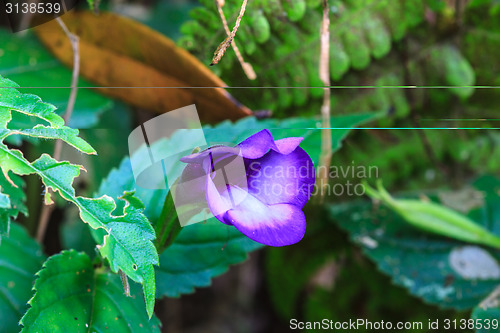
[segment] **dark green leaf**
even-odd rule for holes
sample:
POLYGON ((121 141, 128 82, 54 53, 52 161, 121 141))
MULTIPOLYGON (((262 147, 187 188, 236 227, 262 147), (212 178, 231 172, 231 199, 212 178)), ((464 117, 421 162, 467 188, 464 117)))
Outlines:
POLYGON ((26 232, 20 225, 13 223, 11 228, 10 237, 3 239, 0 248, 0 332, 4 333, 19 332, 20 328, 18 323, 22 316, 26 310, 28 301, 32 295, 31 289, 35 278, 35 273, 40 269, 45 258, 39 246, 33 239, 28 236, 26 232))
POLYGON ((141 300, 140 290, 136 284, 131 285, 131 297, 125 296, 119 275, 108 272, 103 268, 95 269, 87 255, 71 250, 50 257, 43 265, 43 269, 37 273, 38 277, 34 286, 35 294, 29 302, 30 307, 20 322, 24 327, 22 332, 35 332, 46 331, 49 327, 51 332, 103 332, 108 330, 112 332, 159 332, 159 322, 156 317, 150 320, 141 300))
POLYGON ((474 322, 475 327, 477 333, 498 332, 500 328, 500 299, 499 288, 498 288, 475 308, 472 313, 471 318, 474 322))
MULTIPOLYGON (((330 214, 339 225, 348 232, 352 240, 361 246, 368 257, 375 261, 381 271, 391 276, 395 284, 405 287, 414 295, 426 301, 446 308, 469 309, 476 305, 500 283, 500 255, 499 251, 425 233, 409 225, 393 212, 383 207, 373 207, 369 202, 357 202, 349 204, 329 207, 330 214)), ((497 192, 500 187, 500 181, 490 177, 483 177, 474 184, 475 188, 486 195, 484 206, 470 211, 468 217, 497 235, 500 228, 500 199, 497 192)))
POLYGON ((10 174, 9 177, 11 181, 9 182, 3 173, 0 171, 0 245, 1 243, 1 235, 8 235, 11 220, 16 218, 20 212, 26 216, 28 213, 25 204, 26 197, 23 190, 24 182, 21 178, 14 174, 10 174))

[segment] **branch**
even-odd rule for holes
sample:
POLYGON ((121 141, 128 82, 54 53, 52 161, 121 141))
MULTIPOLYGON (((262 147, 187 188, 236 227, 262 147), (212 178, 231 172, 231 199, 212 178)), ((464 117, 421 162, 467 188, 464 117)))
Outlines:
POLYGON ((331 98, 330 84, 329 57, 330 41, 330 32, 329 27, 330 25, 328 0, 323 0, 323 16, 320 34, 321 49, 320 53, 319 74, 321 80, 324 86, 323 103, 321 108, 322 124, 321 154, 319 161, 320 164, 317 182, 317 184, 321 189, 320 196, 323 201, 324 189, 328 184, 328 170, 331 162, 332 150, 331 117, 330 115, 331 111, 330 96, 331 98))
POLYGON ((243 57, 235 43, 234 38, 243 16, 246 8, 247 0, 244 0, 241 7, 239 15, 237 18, 235 25, 232 31, 230 31, 224 14, 222 8, 224 4, 224 0, 216 0, 216 5, 224 27, 225 31, 227 35, 226 39, 219 45, 214 54, 211 65, 212 66, 218 63, 221 59, 230 45, 232 46, 238 60, 248 79, 252 80, 256 79, 256 74, 251 64, 244 61, 243 57))
MULTIPOLYGON (((79 37, 70 32, 59 16, 55 18, 70 41, 73 53, 73 65, 71 85, 71 90, 66 109, 63 117, 67 125, 73 112, 78 90, 77 86, 78 84, 79 69, 80 65, 79 44, 79 37)), ((54 203, 49 204, 45 201, 40 216, 36 238, 39 243, 42 243, 52 212, 54 209, 54 203)), ((62 140, 57 140, 55 146, 53 156, 55 160, 59 160, 60 158, 62 147, 62 140)), ((47 187, 45 191, 50 191, 47 187)))

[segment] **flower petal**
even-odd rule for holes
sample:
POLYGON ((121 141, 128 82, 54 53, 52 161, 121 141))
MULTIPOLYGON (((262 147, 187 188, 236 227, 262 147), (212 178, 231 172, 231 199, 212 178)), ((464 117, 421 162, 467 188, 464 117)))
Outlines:
POLYGON ((315 172, 313 162, 304 150, 299 147, 292 152, 286 155, 271 151, 260 159, 256 159, 251 161, 247 161, 247 169, 248 189, 249 193, 253 195, 263 202, 268 205, 281 204, 292 204, 300 208, 304 206, 309 199, 314 188, 315 176, 315 172))
POLYGON ((180 157, 180 161, 186 163, 190 163, 203 164, 204 159, 212 159, 214 164, 222 159, 230 157, 236 155, 240 155, 240 148, 236 146, 237 147, 221 146, 214 146, 202 151, 198 153, 188 155, 181 158, 180 157))
POLYGON ((273 137, 269 130, 265 129, 254 134, 238 144, 241 150, 241 154, 244 158, 251 159, 255 159, 260 158, 266 154, 271 149, 282 154, 288 154, 294 151, 299 145, 303 138, 299 137, 292 137, 274 141, 273 137))
POLYGON ((232 208, 229 200, 221 195, 218 190, 216 186, 212 180, 210 173, 206 176, 206 185, 205 192, 207 203, 211 213, 220 221, 226 224, 228 224, 223 217, 228 210, 232 208))
POLYGON ((270 246, 284 246, 293 244, 298 242, 303 238, 306 228, 306 220, 303 212, 296 206, 287 204, 265 205, 252 195, 248 195, 244 201, 234 209, 229 210, 224 217, 227 224, 231 224, 246 236, 255 241, 270 246))
POLYGON ((237 145, 241 148, 241 153, 244 158, 253 159, 259 158, 263 156, 272 148, 277 149, 273 138, 269 130, 265 129, 254 134, 237 145))
POLYGON ((277 148, 277 151, 283 154, 287 155, 293 152, 299 145, 304 138, 300 137, 291 137, 282 139, 274 141, 277 148))

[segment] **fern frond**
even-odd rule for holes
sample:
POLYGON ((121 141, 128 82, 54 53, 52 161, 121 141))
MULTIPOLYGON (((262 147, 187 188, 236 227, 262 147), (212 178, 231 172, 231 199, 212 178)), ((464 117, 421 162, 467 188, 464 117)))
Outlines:
MULTIPOLYGON (((322 87, 318 74, 319 32, 321 17, 321 0, 256 0, 250 2, 235 40, 240 46, 246 60, 252 64, 258 76, 257 80, 248 81, 237 63, 233 52, 229 50, 218 66, 213 69, 231 85, 275 87, 322 87)), ((331 44, 330 49, 331 77, 334 82, 340 80, 351 69, 361 70, 369 66, 373 59, 383 58, 391 49, 393 41, 401 40, 410 28, 419 24, 424 18, 425 2, 420 0, 331 0, 331 44)), ((203 7, 198 7, 191 12, 192 21, 187 22, 182 28, 183 37, 179 43, 208 64, 216 47, 225 38, 225 33, 217 13, 217 9, 213 0, 201 0, 203 7)), ((249 94, 240 94, 239 99, 254 108, 279 109, 295 106, 304 106, 310 96, 320 97, 322 93, 320 89, 264 89, 262 93, 262 98, 257 101, 249 94)), ((240 5, 240 0, 226 0, 223 9, 230 25, 234 20, 240 5)))

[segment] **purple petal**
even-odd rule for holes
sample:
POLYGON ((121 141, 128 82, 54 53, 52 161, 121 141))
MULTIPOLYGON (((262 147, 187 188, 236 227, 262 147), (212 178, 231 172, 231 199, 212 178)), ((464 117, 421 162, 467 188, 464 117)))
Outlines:
POLYGON ((293 205, 285 204, 272 205, 270 206, 264 204, 251 195, 248 195, 244 201, 234 209, 229 210, 224 217, 227 224, 231 224, 246 236, 255 241, 270 246, 284 246, 293 244, 298 242, 303 238, 306 228, 306 222, 304 214, 301 209, 293 205))
POLYGON ((275 143, 277 147, 277 151, 281 153, 282 154, 287 155, 293 152, 299 145, 304 138, 300 137, 289 137, 291 138, 286 138, 275 141, 275 143))
POLYGON ((314 188, 315 176, 315 172, 313 162, 305 151, 299 147, 291 153, 287 155, 283 155, 272 150, 262 158, 247 162, 248 191, 261 201, 268 205, 281 204, 292 204, 301 209, 309 199, 314 188))
POLYGON ((208 206, 213 215, 222 222, 227 224, 227 221, 224 220, 223 215, 229 210, 234 208, 243 202, 248 195, 248 190, 246 189, 233 184, 229 185, 225 183, 225 177, 218 171, 213 173, 207 177, 207 183, 205 193, 208 206))
POLYGON ((211 147, 201 152, 193 154, 188 155, 181 158, 180 157, 180 161, 186 163, 191 163, 202 164, 205 159, 211 159, 214 164, 222 159, 236 155, 240 155, 240 151, 239 147, 215 146, 216 147, 211 147))
POLYGON ((303 138, 299 137, 292 137, 274 141, 273 137, 269 130, 265 129, 256 133, 243 141, 238 145, 241 149, 241 154, 244 158, 251 159, 255 159, 260 158, 266 154, 271 149, 282 154, 286 155, 294 151, 299 145, 303 138))
POLYGON ((263 156, 272 148, 277 149, 273 138, 269 130, 265 129, 260 131, 249 137, 237 145, 241 148, 241 153, 244 158, 253 159, 259 158, 263 156))
POLYGON ((224 222, 223 216, 228 210, 232 208, 229 200, 228 200, 220 194, 212 179, 210 174, 208 174, 206 179, 206 183, 205 194, 208 206, 212 214, 220 221, 227 224, 225 220, 224 222))

